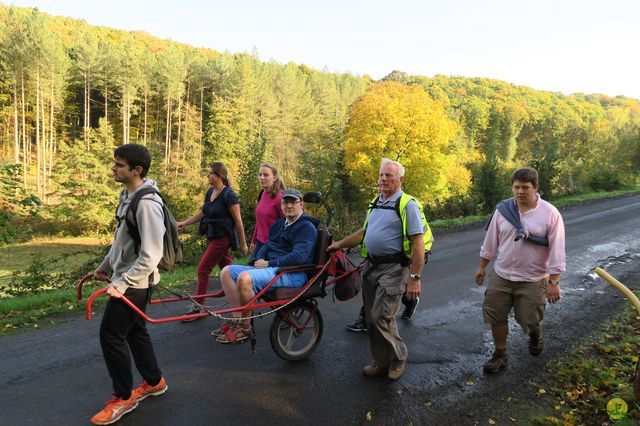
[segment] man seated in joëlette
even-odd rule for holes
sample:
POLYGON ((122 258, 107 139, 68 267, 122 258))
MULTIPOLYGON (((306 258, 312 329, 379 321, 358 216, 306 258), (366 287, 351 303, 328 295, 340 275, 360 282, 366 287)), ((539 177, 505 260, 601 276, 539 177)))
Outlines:
MULTIPOLYGON (((246 305, 255 295, 277 276, 279 268, 313 263, 317 234, 318 219, 311 217, 304 212, 304 204, 301 191, 291 188, 283 192, 281 206, 284 217, 273 224, 269 230, 269 239, 258 252, 253 266, 231 265, 224 267, 220 275, 221 283, 230 306, 234 308, 246 305)), ((234 313, 235 320, 211 332, 219 343, 240 343, 251 336, 250 311, 234 313)), ((303 286, 307 281, 306 272, 289 272, 282 275, 270 288, 285 287, 294 288, 303 286)))

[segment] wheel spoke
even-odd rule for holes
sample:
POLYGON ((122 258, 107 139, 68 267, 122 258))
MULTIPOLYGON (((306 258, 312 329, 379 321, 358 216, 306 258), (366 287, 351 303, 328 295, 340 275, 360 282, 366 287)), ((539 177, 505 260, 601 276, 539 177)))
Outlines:
POLYGON ((287 341, 285 347, 286 349, 290 351, 292 347, 295 340, 295 336, 294 333, 295 331, 293 327, 289 327, 289 329, 287 341))

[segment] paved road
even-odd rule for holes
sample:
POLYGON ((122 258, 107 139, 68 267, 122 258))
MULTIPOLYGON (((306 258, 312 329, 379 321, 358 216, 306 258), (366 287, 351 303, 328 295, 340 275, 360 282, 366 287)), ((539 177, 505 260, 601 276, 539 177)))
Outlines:
MULTIPOLYGON (((401 322, 401 333, 411 350, 407 372, 399 382, 390 383, 384 378, 368 379, 361 376, 361 368, 370 361, 366 335, 345 332, 344 326, 355 318, 360 306, 359 300, 335 303, 328 297, 319 302, 325 321, 325 333, 319 347, 308 360, 297 363, 284 362, 272 352, 268 338, 270 319, 257 321, 258 351, 253 355, 248 344, 229 347, 218 344, 208 335, 216 321, 204 320, 189 324, 173 323, 150 326, 158 356, 170 387, 165 395, 147 400, 120 422, 124 425, 232 424, 350 424, 363 422, 368 411, 374 412, 374 419, 385 424, 423 418, 427 406, 453 402, 465 391, 465 382, 475 381, 473 392, 482 392, 485 381, 480 368, 491 350, 490 335, 482 323, 480 309, 483 291, 473 281, 483 230, 477 228, 438 234, 425 279, 422 301, 418 312, 410 323, 401 322)), ((79 318, 61 325, 0 339, 0 425, 84 425, 109 396, 110 388, 108 376, 102 360, 97 337, 99 318, 89 321, 79 318)), ((586 294, 603 291, 605 284, 584 285, 587 272, 605 259, 640 250, 640 194, 617 199, 572 207, 562 211, 567 230, 568 273, 562 278, 563 301, 547 310, 547 333, 567 320, 567 311, 580 308, 586 294)), ((514 358, 509 370, 517 371, 519 363, 546 362, 547 351, 539 358, 514 358)), ((180 312, 176 304, 151 310, 155 317, 180 312)), ((526 349, 524 337, 514 328, 509 345, 526 349)))

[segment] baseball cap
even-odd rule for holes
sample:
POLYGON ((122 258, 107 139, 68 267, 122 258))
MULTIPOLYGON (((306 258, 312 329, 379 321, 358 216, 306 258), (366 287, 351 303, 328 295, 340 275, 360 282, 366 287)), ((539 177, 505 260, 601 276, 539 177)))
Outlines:
POLYGON ((297 189, 291 188, 287 188, 283 193, 282 197, 283 199, 288 198, 293 198, 301 201, 303 197, 302 198, 302 193, 297 189))

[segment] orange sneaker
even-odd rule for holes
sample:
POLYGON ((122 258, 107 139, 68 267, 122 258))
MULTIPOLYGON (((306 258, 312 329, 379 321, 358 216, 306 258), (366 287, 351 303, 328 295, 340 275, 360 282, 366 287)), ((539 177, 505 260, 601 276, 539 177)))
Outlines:
POLYGON ((132 395, 136 395, 135 396, 138 402, 143 400, 149 396, 158 396, 166 392, 168 388, 168 386, 163 376, 157 385, 151 386, 145 381, 135 389, 133 390, 132 395))
POLYGON ((135 394, 133 392, 128 400, 117 397, 114 397, 107 402, 105 408, 91 418, 91 423, 98 425, 108 425, 117 422, 121 417, 135 409, 138 405, 138 401, 135 394))

